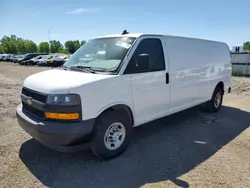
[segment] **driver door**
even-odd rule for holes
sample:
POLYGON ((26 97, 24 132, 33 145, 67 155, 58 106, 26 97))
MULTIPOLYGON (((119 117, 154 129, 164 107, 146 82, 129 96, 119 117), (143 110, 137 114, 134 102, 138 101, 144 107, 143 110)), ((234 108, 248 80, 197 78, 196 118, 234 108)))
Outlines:
POLYGON ((169 81, 168 72, 167 59, 164 54, 164 40, 159 36, 155 36, 153 37, 143 37, 138 40, 137 46, 125 70, 124 74, 129 74, 131 82, 133 97, 135 117, 135 124, 137 125, 145 123, 152 120, 157 119, 164 116, 168 114, 169 110, 169 102, 170 98, 169 91, 169 81), (140 70, 139 73, 137 67, 135 70, 136 59, 140 54, 145 54, 149 55, 149 68, 146 70, 140 70))

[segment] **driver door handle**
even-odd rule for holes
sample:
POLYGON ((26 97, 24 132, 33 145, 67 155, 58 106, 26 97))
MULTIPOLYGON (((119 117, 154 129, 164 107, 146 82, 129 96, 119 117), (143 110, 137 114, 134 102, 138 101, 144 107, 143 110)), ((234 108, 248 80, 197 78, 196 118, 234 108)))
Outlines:
POLYGON ((166 84, 169 84, 169 73, 166 73, 166 84))

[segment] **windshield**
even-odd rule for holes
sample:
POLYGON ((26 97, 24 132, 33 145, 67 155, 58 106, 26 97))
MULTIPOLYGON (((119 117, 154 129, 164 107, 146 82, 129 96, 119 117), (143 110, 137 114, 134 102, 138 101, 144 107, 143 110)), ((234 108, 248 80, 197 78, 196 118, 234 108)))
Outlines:
POLYGON ((64 65, 65 66, 69 68, 78 66, 90 68, 94 70, 103 71, 109 71, 107 72, 115 71, 123 60, 134 41, 135 39, 136 38, 126 37, 115 37, 117 38, 111 37, 113 38, 99 38, 90 40, 75 52, 67 61, 64 65))

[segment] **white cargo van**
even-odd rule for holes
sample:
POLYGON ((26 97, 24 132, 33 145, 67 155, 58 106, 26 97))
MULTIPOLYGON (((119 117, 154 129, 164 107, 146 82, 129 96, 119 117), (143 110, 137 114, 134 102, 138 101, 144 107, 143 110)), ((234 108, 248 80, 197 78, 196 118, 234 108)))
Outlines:
POLYGON ((209 110, 216 113, 220 110, 224 94, 230 92, 231 62, 229 48, 225 43, 206 40, 165 35, 145 34, 126 34, 100 37, 90 40, 72 55, 62 67, 42 72, 29 76, 24 82, 21 94, 22 103, 17 108, 16 114, 20 126, 33 137, 48 147, 61 151, 75 151, 89 146, 94 154, 104 159, 114 158, 124 152, 130 140, 132 128, 148 122, 186 109, 205 102, 209 110))

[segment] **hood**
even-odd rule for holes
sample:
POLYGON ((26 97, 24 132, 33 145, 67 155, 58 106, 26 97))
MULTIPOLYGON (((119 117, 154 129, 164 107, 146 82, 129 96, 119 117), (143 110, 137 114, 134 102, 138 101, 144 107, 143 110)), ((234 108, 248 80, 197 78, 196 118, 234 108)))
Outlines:
POLYGON ((106 79, 113 77, 115 77, 118 75, 112 75, 94 74, 82 72, 65 70, 57 69, 51 69, 53 70, 49 70, 45 71, 32 75, 25 79, 23 86, 35 91, 48 94, 62 94, 69 93, 70 88, 78 87, 81 85, 87 84, 101 80, 106 79))

